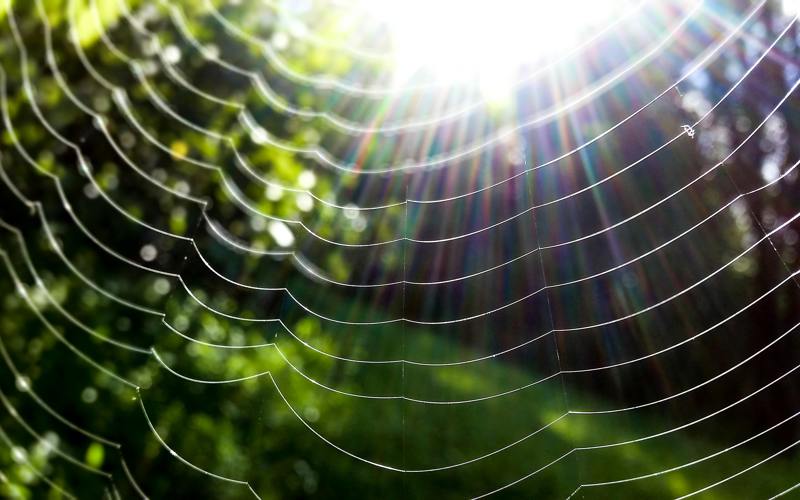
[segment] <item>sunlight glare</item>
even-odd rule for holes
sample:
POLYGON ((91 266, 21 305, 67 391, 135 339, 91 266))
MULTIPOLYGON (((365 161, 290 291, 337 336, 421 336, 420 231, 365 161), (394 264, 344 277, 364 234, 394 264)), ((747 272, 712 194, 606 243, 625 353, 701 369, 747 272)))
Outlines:
POLYGON ((566 0, 546 1, 502 0, 363 0, 367 9, 380 21, 387 23, 395 50, 395 79, 397 83, 406 82, 421 74, 431 75, 436 81, 454 84, 477 80, 488 97, 498 97, 509 90, 521 65, 553 57, 580 43, 582 39, 624 13, 625 9, 632 8, 630 0, 566 0))

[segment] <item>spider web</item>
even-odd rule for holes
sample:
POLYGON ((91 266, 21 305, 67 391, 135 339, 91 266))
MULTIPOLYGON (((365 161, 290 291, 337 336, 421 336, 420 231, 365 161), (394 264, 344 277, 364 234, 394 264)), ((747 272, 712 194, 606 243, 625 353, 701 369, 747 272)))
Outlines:
POLYGON ((3 294, 0 391, 4 486, 8 495, 143 497, 425 496, 476 497, 499 495, 552 498, 773 497, 797 492, 798 380, 800 155, 792 135, 797 129, 797 20, 769 2, 639 2, 562 54, 520 69, 511 107, 494 107, 472 83, 444 85, 423 72, 405 85, 392 80, 392 45, 365 11, 353 3, 256 2, 4 1, 0 70, 3 294))

